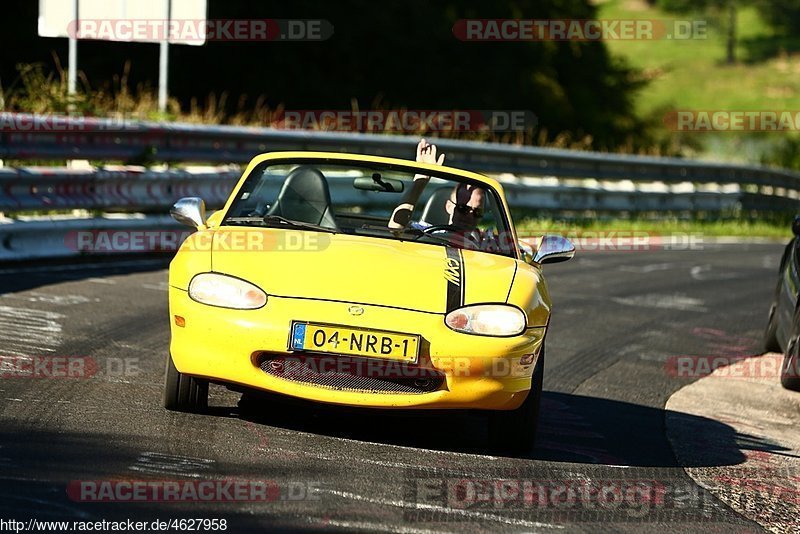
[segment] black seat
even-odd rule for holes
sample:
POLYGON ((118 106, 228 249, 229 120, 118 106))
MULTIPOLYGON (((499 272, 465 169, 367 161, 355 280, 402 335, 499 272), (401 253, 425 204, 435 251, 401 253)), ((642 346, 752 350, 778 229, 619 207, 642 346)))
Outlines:
POLYGON ((288 174, 274 203, 268 211, 266 215, 279 215, 293 220, 315 224, 338 230, 338 226, 332 213, 329 187, 324 175, 316 168, 308 166, 301 166, 293 170, 288 174))
POLYGON ((436 189, 425 204, 420 220, 432 225, 444 225, 449 224, 450 215, 446 210, 446 203, 451 197, 453 190, 453 186, 447 186, 436 189))

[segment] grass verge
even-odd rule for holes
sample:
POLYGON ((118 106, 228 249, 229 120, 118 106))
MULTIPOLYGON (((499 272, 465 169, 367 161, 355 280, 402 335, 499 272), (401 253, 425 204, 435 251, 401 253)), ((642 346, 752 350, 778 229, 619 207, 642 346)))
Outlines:
POLYGON ((543 218, 522 218, 516 222, 517 232, 521 235, 540 235, 544 233, 555 233, 562 234, 594 232, 607 234, 611 232, 643 232, 654 235, 697 234, 712 237, 728 236, 737 237, 751 237, 785 239, 791 239, 791 226, 789 222, 781 221, 741 220, 726 220, 710 221, 667 219, 657 220, 619 219, 588 219, 567 221, 543 218))

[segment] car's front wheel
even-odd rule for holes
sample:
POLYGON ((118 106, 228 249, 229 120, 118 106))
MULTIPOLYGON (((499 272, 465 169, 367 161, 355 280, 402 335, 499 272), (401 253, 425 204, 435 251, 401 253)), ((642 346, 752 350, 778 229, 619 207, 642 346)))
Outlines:
POLYGON ((768 316, 768 320, 763 339, 763 344, 766 351, 771 352, 781 352, 780 344, 777 339, 777 301, 774 301, 771 305, 768 316))
POLYGON ((796 391, 800 391, 800 357, 800 332, 797 332, 797 326, 795 326, 788 342, 781 369, 781 385, 787 389, 796 391))
POLYGON ((175 367, 172 357, 168 354, 167 361, 163 401, 164 407, 170 410, 193 413, 203 413, 208 407, 208 382, 179 372, 175 367))
POLYGON ((531 388, 527 397, 520 407, 514 410, 489 412, 489 433, 490 443, 493 449, 512 452, 527 452, 533 447, 537 428, 540 404, 543 387, 544 355, 544 348, 543 346, 536 362, 536 366, 532 375, 531 388))

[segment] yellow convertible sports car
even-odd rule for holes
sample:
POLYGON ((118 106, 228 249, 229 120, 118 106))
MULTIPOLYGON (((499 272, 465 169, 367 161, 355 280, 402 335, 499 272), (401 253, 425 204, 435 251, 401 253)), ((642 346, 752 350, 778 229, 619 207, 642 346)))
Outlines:
POLYGON ((329 404, 390 409, 479 409, 488 414, 491 441, 502 448, 527 449, 533 442, 542 388, 544 344, 552 304, 542 272, 541 264, 571 259, 575 247, 561 236, 543 236, 531 247, 518 241, 501 185, 490 177, 445 166, 383 157, 335 153, 287 152, 259 155, 252 160, 224 206, 206 220, 204 201, 196 197, 180 199, 171 210, 174 218, 197 229, 186 239, 169 267, 170 342, 163 404, 170 410, 201 412, 208 406, 208 383, 223 384, 237 391, 260 390, 329 404))

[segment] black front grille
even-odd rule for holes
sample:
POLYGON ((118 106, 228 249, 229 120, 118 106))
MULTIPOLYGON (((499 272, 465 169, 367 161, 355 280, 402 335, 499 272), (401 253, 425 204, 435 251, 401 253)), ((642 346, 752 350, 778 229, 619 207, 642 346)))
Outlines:
POLYGON ((346 391, 376 393, 394 393, 417 394, 432 392, 442 388, 445 376, 438 371, 407 364, 402 362, 343 356, 284 355, 264 354, 259 360, 259 368, 268 375, 290 381, 308 384, 323 388, 346 391))

